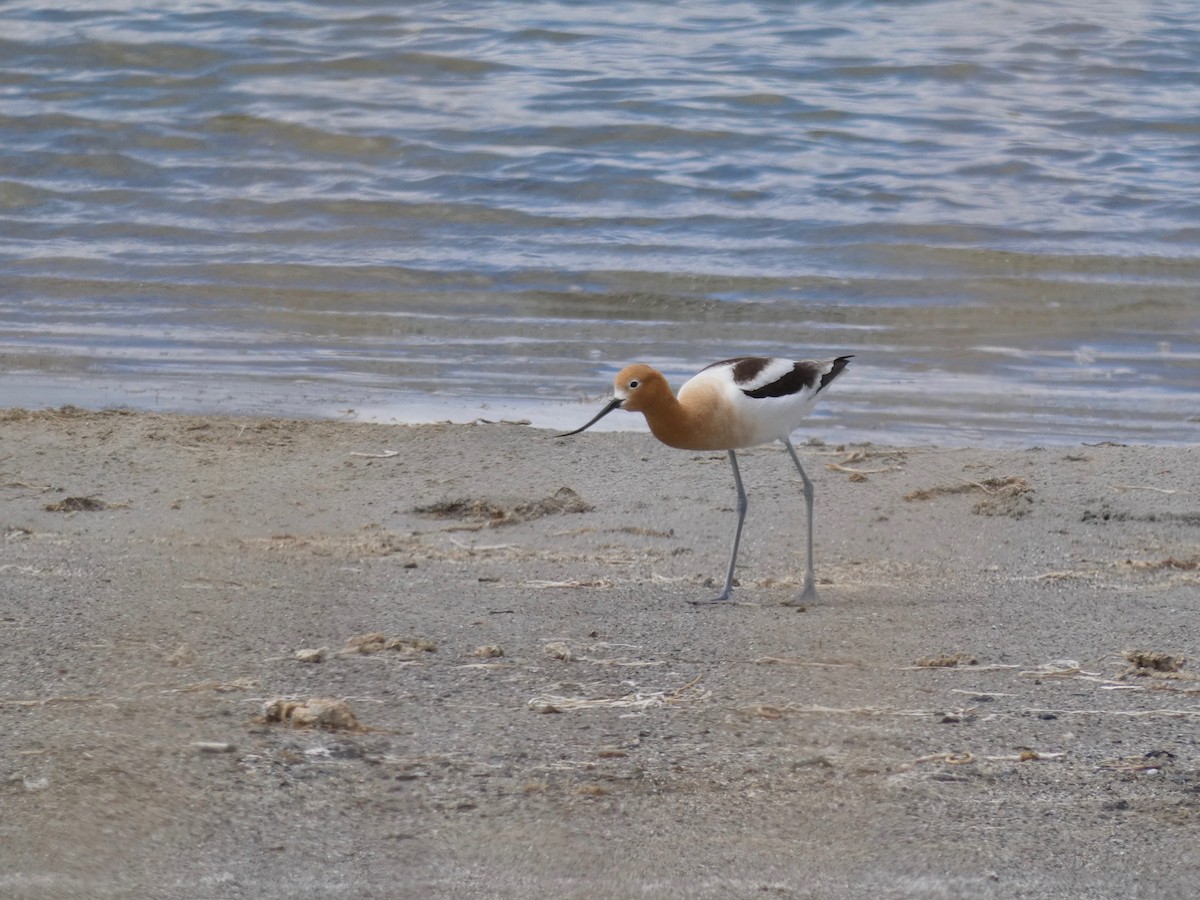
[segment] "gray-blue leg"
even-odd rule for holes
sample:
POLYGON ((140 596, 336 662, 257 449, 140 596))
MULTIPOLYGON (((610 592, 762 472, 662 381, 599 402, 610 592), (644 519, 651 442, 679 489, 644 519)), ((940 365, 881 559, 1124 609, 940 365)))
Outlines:
POLYGON ((807 562, 804 588, 800 595, 785 605, 801 605, 817 600, 813 559, 814 490, 813 485, 803 468, 796 452, 789 438, 782 439, 789 452, 802 480, 807 517, 807 562))
POLYGON ((741 537, 744 520, 748 506, 748 501, 741 478, 735 452, 731 449, 728 453, 737 491, 737 523, 724 589, 720 595, 710 600, 702 601, 690 601, 696 605, 723 602, 731 599, 735 566, 741 537))

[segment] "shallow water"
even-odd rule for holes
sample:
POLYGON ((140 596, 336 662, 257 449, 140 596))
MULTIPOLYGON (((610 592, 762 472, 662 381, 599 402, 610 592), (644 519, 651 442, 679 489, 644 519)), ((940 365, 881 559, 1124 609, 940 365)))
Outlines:
MULTIPOLYGON (((526 417, 552 427, 582 424, 622 363, 638 359, 660 365, 676 383, 709 361, 747 353, 857 357, 799 437, 994 445, 1086 441, 1195 442, 1200 413, 1200 11, 1193 2, 879 2, 844 3, 388 3, 78 4, 61 11, 17 1, 0 14, 0 405, 126 405, 141 408, 356 416, 395 421, 526 417)), ((636 427, 638 416, 610 416, 603 426, 636 427)))

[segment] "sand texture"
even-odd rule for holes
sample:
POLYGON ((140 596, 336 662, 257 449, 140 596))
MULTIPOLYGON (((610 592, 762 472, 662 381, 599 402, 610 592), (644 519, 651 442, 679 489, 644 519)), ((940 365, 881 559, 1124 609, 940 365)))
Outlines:
POLYGON ((734 521, 732 480, 724 454, 671 451, 644 434, 586 434, 568 439, 518 424, 393 427, 331 422, 59 411, 0 413, 0 897, 829 898, 1179 898, 1200 896, 1200 463, 1196 449, 1096 446, 1010 451, 805 445, 798 449, 816 485, 818 601, 801 609, 782 605, 800 589, 804 533, 798 478, 780 445, 740 454, 750 502, 734 604, 696 607, 722 580, 734 521))

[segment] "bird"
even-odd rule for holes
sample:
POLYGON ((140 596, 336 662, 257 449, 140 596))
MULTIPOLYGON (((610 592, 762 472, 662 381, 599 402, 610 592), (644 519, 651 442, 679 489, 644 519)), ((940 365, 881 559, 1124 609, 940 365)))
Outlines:
POLYGON ((568 437, 581 433, 616 409, 643 413, 652 434, 669 447, 687 450, 727 450, 737 492, 737 522, 723 591, 714 599, 691 602, 698 604, 713 604, 731 601, 736 562, 748 501, 740 474, 736 451, 777 440, 784 444, 801 477, 807 517, 807 560, 804 586, 800 595, 786 605, 804 605, 817 599, 813 558, 813 485, 801 463, 789 436, 816 404, 826 387, 844 371, 852 355, 820 360, 796 360, 758 356, 737 357, 710 364, 684 383, 676 396, 663 373, 649 365, 637 362, 620 369, 614 380, 614 396, 595 417, 580 428, 555 437, 568 437))

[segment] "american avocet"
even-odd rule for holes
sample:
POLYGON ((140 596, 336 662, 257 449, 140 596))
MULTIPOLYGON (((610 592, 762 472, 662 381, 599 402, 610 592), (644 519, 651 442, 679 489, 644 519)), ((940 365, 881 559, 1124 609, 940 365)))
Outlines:
POLYGON ((735 451, 779 439, 786 447, 801 477, 807 513, 807 563, 804 590, 791 604, 798 605, 817 599, 813 561, 813 487, 791 442, 790 435, 816 403, 823 389, 846 368, 850 355, 833 359, 793 361, 779 358, 749 357, 730 359, 709 365, 683 385, 676 398, 663 374, 645 363, 628 365, 615 376, 615 397, 587 424, 560 437, 581 433, 616 408, 643 413, 652 433, 667 446, 690 450, 727 450, 737 489, 737 522, 724 590, 707 604, 731 599, 735 566, 748 501, 740 475, 735 451))

